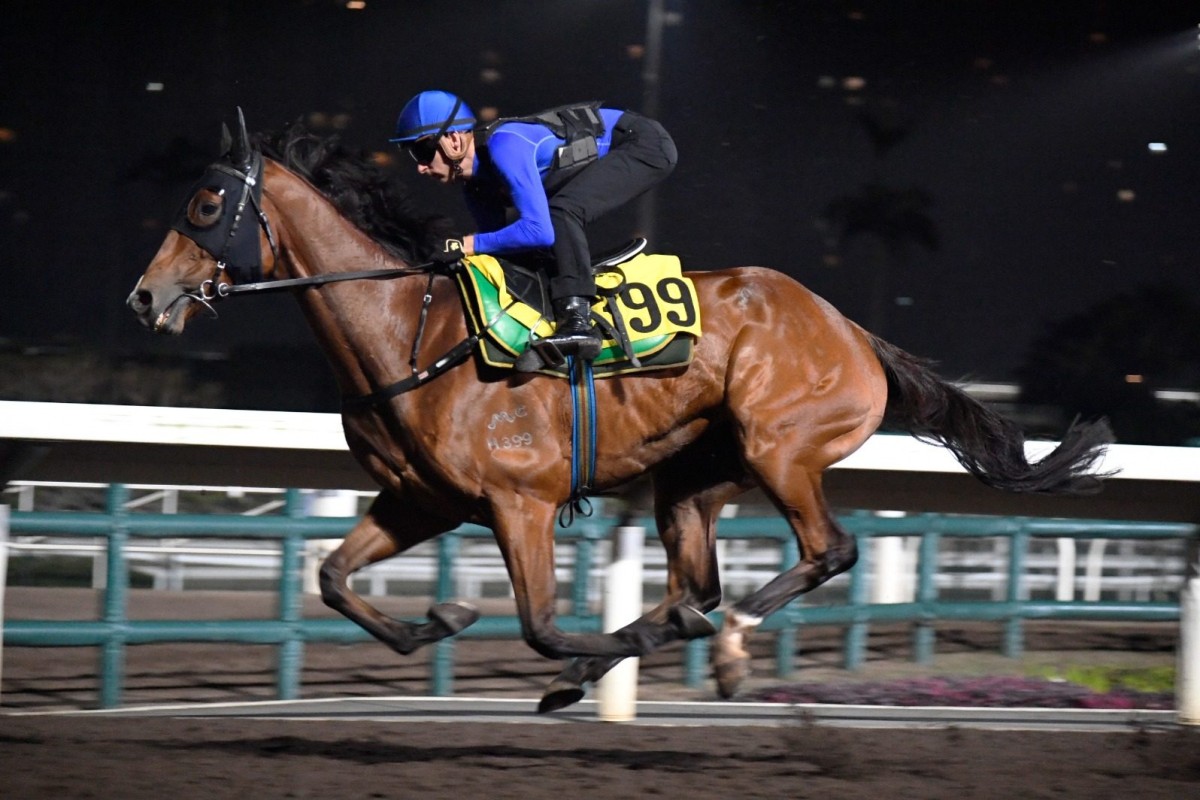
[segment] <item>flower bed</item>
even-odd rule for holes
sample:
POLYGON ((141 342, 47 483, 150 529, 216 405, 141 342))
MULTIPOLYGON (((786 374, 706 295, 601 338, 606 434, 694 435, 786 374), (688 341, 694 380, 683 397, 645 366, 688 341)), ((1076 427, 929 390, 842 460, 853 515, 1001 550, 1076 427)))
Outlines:
POLYGON ((856 682, 789 684, 759 691, 748 699, 759 702, 910 706, 1011 707, 1171 710, 1175 707, 1172 693, 1134 691, 1124 687, 1102 692, 1063 681, 1013 677, 936 677, 879 682, 856 682))

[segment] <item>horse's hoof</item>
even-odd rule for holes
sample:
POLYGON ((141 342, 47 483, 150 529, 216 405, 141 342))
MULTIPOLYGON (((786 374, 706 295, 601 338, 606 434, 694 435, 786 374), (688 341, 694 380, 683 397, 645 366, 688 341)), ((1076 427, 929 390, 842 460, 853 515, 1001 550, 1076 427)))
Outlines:
POLYGON ((454 635, 477 621, 480 617, 480 613, 475 606, 461 601, 443 603, 432 606, 427 613, 430 619, 447 629, 449 635, 454 635))
POLYGON ((739 657, 713 664, 713 674, 716 681, 718 693, 722 699, 728 699, 734 696, 741 684, 748 676, 750 672, 751 659, 748 655, 744 657, 739 657))
POLYGON ((580 684, 556 679, 547 688, 538 706, 538 713, 543 714, 553 712, 571 705, 581 700, 585 694, 584 690, 580 684))
POLYGON ((700 610, 688 605, 676 605, 669 610, 669 617, 672 624, 683 639, 688 640, 711 636, 718 631, 711 621, 700 610))

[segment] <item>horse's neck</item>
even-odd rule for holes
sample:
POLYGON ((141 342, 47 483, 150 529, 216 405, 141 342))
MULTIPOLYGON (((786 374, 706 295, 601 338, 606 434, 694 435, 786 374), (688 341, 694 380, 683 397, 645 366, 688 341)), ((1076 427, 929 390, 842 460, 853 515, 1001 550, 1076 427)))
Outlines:
MULTIPOLYGON (((333 283, 298 293, 298 300, 346 393, 365 392, 396 379, 406 365, 415 331, 415 315, 404 310, 419 307, 425 283, 420 275, 389 280, 356 280, 333 283)), ((278 225, 282 265, 288 274, 276 277, 308 277, 342 272, 407 267, 405 263, 391 255, 336 211, 333 205, 306 182, 275 163, 269 162, 270 170, 264 181, 264 196, 274 208, 272 224, 278 225)))

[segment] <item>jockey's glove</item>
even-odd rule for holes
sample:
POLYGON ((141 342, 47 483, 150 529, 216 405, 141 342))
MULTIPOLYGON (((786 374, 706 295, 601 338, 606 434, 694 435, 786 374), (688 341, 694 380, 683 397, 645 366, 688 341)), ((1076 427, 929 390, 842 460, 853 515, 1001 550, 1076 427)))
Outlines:
POLYGON ((445 264, 451 264, 456 263, 463 258, 464 254, 463 241, 456 238, 449 238, 444 241, 442 250, 434 250, 431 254, 430 259, 436 263, 445 264))

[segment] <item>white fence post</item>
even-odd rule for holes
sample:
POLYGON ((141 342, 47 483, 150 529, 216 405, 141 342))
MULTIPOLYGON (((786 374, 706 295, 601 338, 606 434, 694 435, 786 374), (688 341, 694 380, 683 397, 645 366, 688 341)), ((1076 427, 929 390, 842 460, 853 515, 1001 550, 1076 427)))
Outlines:
POLYGON ((1189 541, 1185 581, 1180 594, 1180 638, 1176 682, 1176 705, 1180 724, 1200 725, 1200 538, 1192 537, 1189 541))
MULTIPOLYGON (((912 602, 915 598, 915 560, 910 559, 906 544, 906 537, 900 536, 871 537, 869 545, 871 549, 872 579, 870 584, 871 602, 883 604, 912 602)), ((907 515, 901 511, 880 510, 875 512, 876 516, 886 518, 901 518, 907 515)))
MULTIPOLYGON (((336 517, 358 517, 358 494, 352 490, 316 490, 307 497, 307 513, 311 516, 336 517)), ((319 565, 340 543, 340 539, 309 540, 305 549, 302 589, 305 594, 316 594, 320 592, 318 575, 319 565)))
MULTIPOLYGON (((604 632, 613 632, 642 616, 643 595, 642 578, 642 554, 646 528, 633 526, 624 526, 615 528, 612 559, 607 573, 603 614, 604 632)), ((598 717, 605 721, 629 721, 636 717, 637 690, 639 658, 625 658, 610 671, 597 683, 598 717)))
POLYGON ((0 504, 0 686, 2 686, 3 662, 4 600, 6 592, 8 559, 9 520, 9 509, 7 505, 0 504))
POLYGON ((1076 543, 1074 539, 1067 537, 1059 537, 1057 541, 1058 562, 1056 588, 1056 601, 1067 602, 1073 600, 1075 591, 1076 551, 1076 543))
POLYGON ((1097 602, 1101 596, 1103 572, 1103 562, 1108 540, 1104 539, 1093 539, 1089 545, 1085 565, 1085 577, 1083 599, 1087 602, 1097 602))
POLYGON ((903 603, 913 601, 912 583, 912 565, 908 557, 905 537, 895 536, 873 537, 869 543, 872 548, 871 562, 874 566, 874 573, 871 585, 871 602, 880 604, 903 603))

